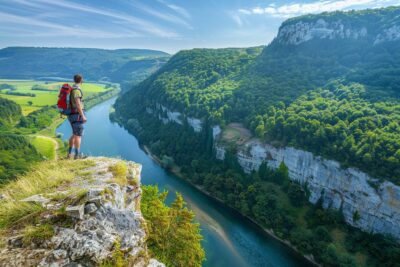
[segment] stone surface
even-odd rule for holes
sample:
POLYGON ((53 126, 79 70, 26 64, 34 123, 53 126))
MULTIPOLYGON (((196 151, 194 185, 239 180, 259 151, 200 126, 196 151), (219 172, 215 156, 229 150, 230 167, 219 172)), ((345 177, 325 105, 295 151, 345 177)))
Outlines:
POLYGON ((41 204, 43 206, 44 206, 49 202, 51 201, 47 198, 39 194, 40 195, 34 195, 27 198, 21 200, 21 201, 26 202, 31 202, 41 204))
POLYGON ((67 216, 68 216, 82 220, 83 218, 85 206, 83 205, 79 205, 75 206, 69 206, 66 208, 66 212, 67 216))
POLYGON ((100 207, 103 203, 102 199, 99 195, 98 197, 94 197, 89 199, 88 202, 89 203, 93 203, 97 206, 95 207, 100 207))
POLYGON ((298 45, 305 42, 315 39, 356 39, 365 38, 368 32, 367 28, 363 27, 356 27, 349 25, 345 25, 341 20, 329 21, 329 22, 321 18, 314 21, 298 21, 295 23, 289 23, 281 27, 277 37, 277 41, 282 44, 298 45))
POLYGON ((213 140, 214 140, 219 136, 222 131, 219 125, 216 125, 212 127, 213 140))
POLYGON ((166 266, 162 263, 161 263, 154 259, 150 259, 149 264, 148 263, 147 267, 164 267, 166 266))
POLYGON ((381 29, 378 33, 372 33, 367 27, 363 26, 354 25, 346 23, 339 19, 330 21, 321 18, 313 20, 297 20, 291 23, 285 23, 280 29, 276 41, 281 44, 288 45, 299 45, 308 41, 319 39, 330 39, 328 40, 338 39, 342 40, 349 39, 357 40, 362 39, 368 40, 372 46, 387 42, 400 40, 400 26, 398 22, 393 22, 394 24, 389 25, 385 28, 381 29))
POLYGON ((84 213, 87 214, 91 214, 97 211, 97 207, 96 204, 92 203, 87 204, 85 206, 84 213))
POLYGON ((202 128, 202 121, 200 119, 187 117, 187 121, 189 125, 193 128, 195 132, 201 132, 202 128))
POLYGON ((400 40, 400 25, 393 25, 393 26, 383 30, 382 33, 378 34, 378 35, 375 40, 374 44, 376 45, 384 42, 395 41, 400 40))
MULTIPOLYGON (((112 182, 113 177, 108 168, 121 160, 102 158, 90 158, 95 162, 95 166, 84 170, 93 172, 93 179, 88 180, 78 177, 69 186, 70 192, 75 192, 83 189, 87 190, 87 194, 79 201, 86 204, 70 206, 66 209, 67 214, 81 220, 72 220, 72 225, 64 224, 54 225, 55 234, 52 238, 34 246, 24 247, 22 240, 22 233, 15 233, 7 239, 7 247, 0 249, 0 267, 6 266, 96 266, 113 255, 116 241, 120 244, 120 249, 126 252, 130 260, 130 266, 165 266, 155 260, 150 260, 147 253, 145 223, 139 208, 141 191, 140 186, 140 175, 141 165, 127 162, 129 168, 134 168, 132 172, 136 177, 139 184, 127 190, 128 185, 122 186, 112 182)), ((52 199, 48 193, 52 205, 57 205, 56 199, 52 199)))
MULTIPOLYGON (((283 160, 289 171, 290 179, 294 180, 307 187, 310 193, 309 201, 314 204, 321 198, 324 208, 341 209, 347 223, 361 229, 370 232, 389 234, 400 240, 400 187, 386 181, 380 184, 377 180, 358 170, 353 168, 342 169, 338 162, 313 155, 312 153, 290 147, 277 148, 257 140, 254 140, 246 142, 245 145, 238 149, 237 156, 238 161, 246 173, 250 173, 253 170, 257 170, 264 161, 272 168, 277 168, 283 160), (356 212, 360 215, 360 219, 354 221, 353 216, 356 212), (378 183, 377 189, 372 185, 378 183)), ((217 144, 215 147, 217 159, 223 160, 225 153, 223 146, 217 144)))
POLYGON ((195 132, 201 132, 203 128, 202 123, 203 125, 203 121, 199 118, 189 117, 182 113, 177 111, 173 111, 166 107, 158 103, 157 103, 154 111, 151 107, 147 107, 145 111, 150 110, 153 112, 147 112, 148 114, 152 114, 155 116, 165 124, 171 122, 183 125, 183 120, 186 120, 191 127, 192 127, 195 132))

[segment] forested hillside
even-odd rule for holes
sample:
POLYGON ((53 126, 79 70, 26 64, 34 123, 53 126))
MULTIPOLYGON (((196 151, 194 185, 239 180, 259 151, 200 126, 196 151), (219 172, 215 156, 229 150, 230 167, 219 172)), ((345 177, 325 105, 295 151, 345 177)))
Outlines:
POLYGON ((216 118, 222 118, 227 101, 232 98, 233 92, 238 89, 240 83, 240 79, 246 69, 262 51, 261 47, 257 48, 237 49, 197 49, 179 52, 169 60, 167 64, 137 87, 137 92, 124 95, 128 98, 125 102, 145 100, 149 104, 155 101, 166 103, 168 106, 183 110, 189 115, 202 116, 208 117, 211 113, 216 118))
MULTIPOLYGON (((395 266, 399 263, 400 245, 393 239, 384 235, 366 233, 346 225, 341 210, 324 209, 321 198, 314 206, 308 203, 310 195, 307 185, 289 181, 288 168, 283 160, 275 171, 264 162, 258 170, 246 175, 238 162, 238 149, 251 135, 246 137, 228 125, 233 122, 246 128, 261 141, 279 147, 289 146, 312 152, 317 156, 338 161, 342 168, 354 167, 383 181, 391 181, 399 186, 400 164, 400 7, 373 10, 329 13, 294 18, 283 23, 274 41, 266 47, 243 49, 198 49, 180 52, 174 56, 158 71, 118 99, 115 106, 116 112, 112 117, 120 122, 156 155, 163 165, 257 222, 261 226, 272 230, 278 237, 288 240, 305 255, 312 254, 316 261, 326 266, 395 266), (223 138, 227 136, 236 141, 225 144, 224 161, 217 161, 213 149, 214 125, 221 125, 223 138), (196 122, 201 130, 196 130, 196 122)), ((360 214, 356 211, 350 215, 352 221, 360 220, 360 214)), ((393 194, 391 201, 395 211, 398 200, 393 194)), ((378 190, 380 184, 373 184, 371 190, 378 190)))
POLYGON ((23 47, 8 47, 0 50, 0 78, 17 79, 43 79, 56 78, 70 79, 75 73, 84 73, 86 80, 97 81, 103 80, 121 83, 130 82, 136 83, 142 80, 151 73, 158 69, 168 58, 169 54, 159 51, 135 49, 123 49, 113 50, 78 48, 45 48, 23 47))
POLYGON ((22 115, 22 111, 20 106, 14 102, 0 97, 0 108, 1 106, 0 113, 0 129, 4 128, 9 127, 10 124, 17 122, 22 115))
POLYGON ((350 166, 355 166, 374 175, 397 182, 400 165, 400 140, 398 118, 398 106, 400 94, 400 32, 399 7, 374 10, 330 13, 319 15, 310 15, 288 20, 281 27, 276 39, 259 54, 262 48, 202 50, 198 49, 178 53, 156 73, 135 88, 117 103, 117 107, 128 116, 133 117, 138 110, 154 106, 159 103, 190 116, 206 119, 213 123, 226 124, 230 122, 242 122, 261 138, 272 139, 324 155, 350 166), (316 97, 306 94, 321 87, 335 95, 338 101, 342 101, 334 111, 327 109, 329 98, 321 97, 317 100, 326 104, 310 103, 304 99, 316 97), (293 101, 307 111, 296 115, 288 109, 293 101), (357 93, 355 98, 352 93, 343 93, 344 88, 361 88, 362 93, 357 93), (319 142, 322 138, 327 145, 322 149, 319 142), (303 121, 298 121, 296 116, 303 117, 303 121), (341 140, 339 147, 334 140, 341 140), (278 128, 282 130, 279 134, 275 132, 278 128), (300 134, 304 130, 312 133, 300 134), (345 154, 339 153, 344 149, 345 154))

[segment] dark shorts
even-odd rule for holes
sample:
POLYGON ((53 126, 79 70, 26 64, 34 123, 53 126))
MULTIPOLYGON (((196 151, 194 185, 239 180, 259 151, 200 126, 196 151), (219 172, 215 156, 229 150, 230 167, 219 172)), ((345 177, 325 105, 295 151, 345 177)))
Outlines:
POLYGON ((69 115, 68 118, 69 122, 70 122, 73 134, 73 135, 78 136, 83 136, 84 130, 84 123, 81 119, 79 114, 71 114, 73 115, 69 115))

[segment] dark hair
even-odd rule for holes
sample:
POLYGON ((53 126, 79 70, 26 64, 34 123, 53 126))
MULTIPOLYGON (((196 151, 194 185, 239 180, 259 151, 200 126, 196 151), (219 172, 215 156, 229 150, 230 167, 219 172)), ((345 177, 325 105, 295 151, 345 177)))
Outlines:
POLYGON ((74 82, 77 84, 81 83, 83 78, 80 74, 76 74, 75 76, 74 74, 74 82))

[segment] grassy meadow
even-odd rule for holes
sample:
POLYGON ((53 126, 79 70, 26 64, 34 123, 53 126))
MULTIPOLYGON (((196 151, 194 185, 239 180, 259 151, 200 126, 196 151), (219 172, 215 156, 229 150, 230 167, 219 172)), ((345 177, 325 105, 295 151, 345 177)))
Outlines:
MULTIPOLYGON (((21 106, 23 114, 25 116, 34 111, 39 109, 44 106, 48 106, 55 105, 57 102, 58 93, 60 88, 64 82, 49 82, 45 81, 23 80, 10 80, 0 79, 0 85, 3 84, 11 85, 15 88, 14 90, 8 89, 0 89, 0 96, 11 100, 15 102, 21 106), (19 94, 33 94, 36 96, 16 95, 12 95, 8 94, 9 92, 19 94), (31 90, 35 86, 39 86, 44 90, 31 90)), ((85 97, 91 96, 98 93, 101 93, 108 90, 104 84, 88 83, 84 83, 82 86, 82 90, 85 97)))
POLYGON ((51 160, 56 159, 56 150, 59 145, 56 140, 50 137, 37 135, 32 138, 31 143, 39 153, 43 155, 46 159, 50 159, 51 160))

